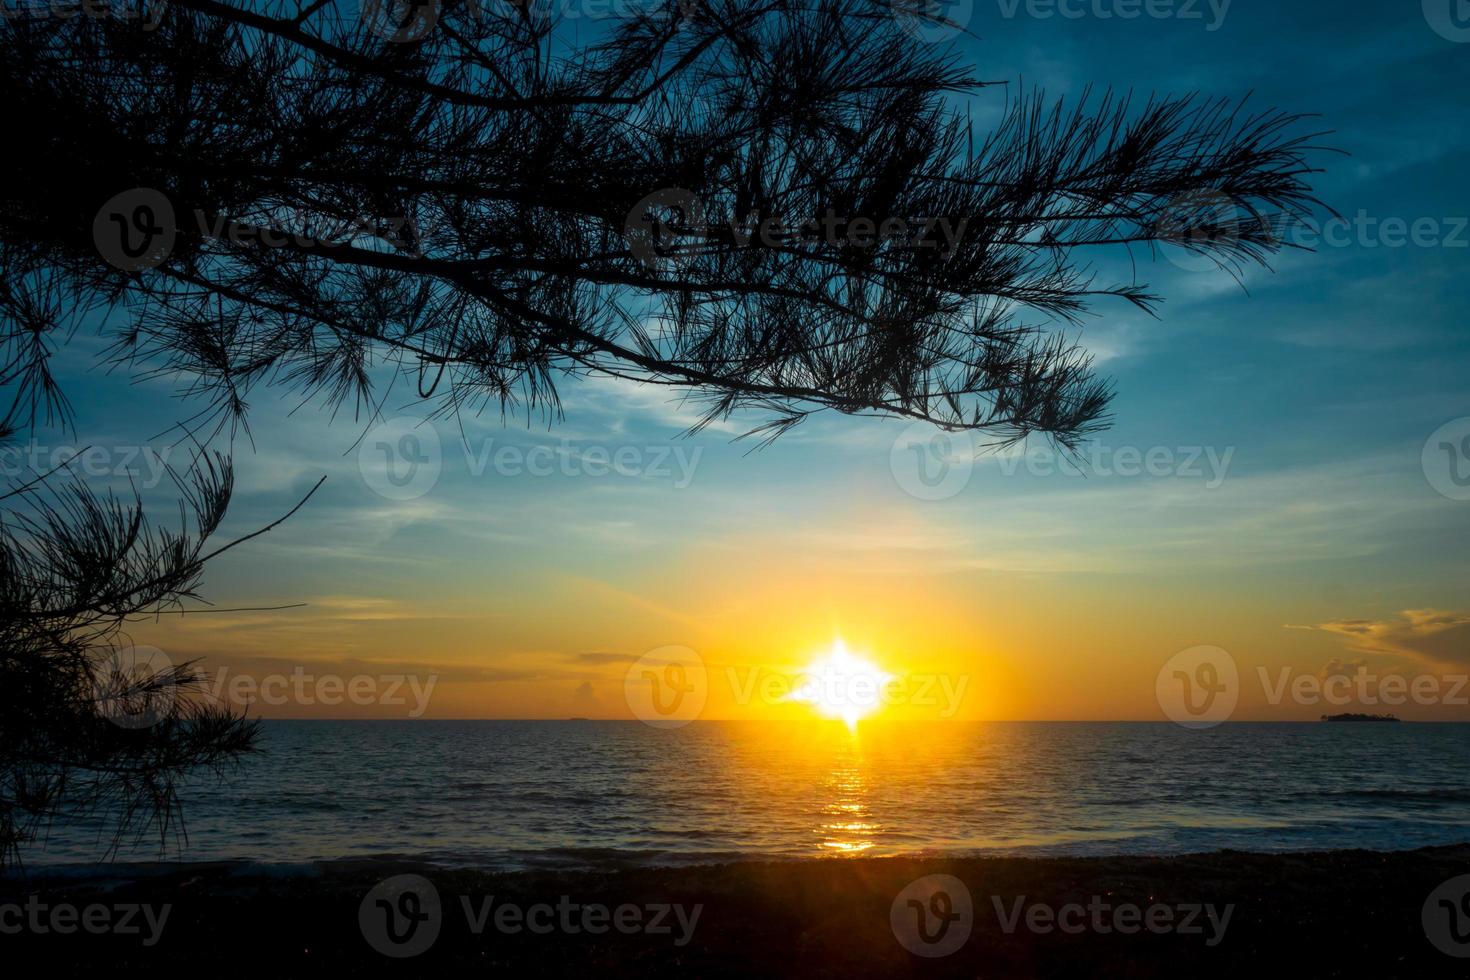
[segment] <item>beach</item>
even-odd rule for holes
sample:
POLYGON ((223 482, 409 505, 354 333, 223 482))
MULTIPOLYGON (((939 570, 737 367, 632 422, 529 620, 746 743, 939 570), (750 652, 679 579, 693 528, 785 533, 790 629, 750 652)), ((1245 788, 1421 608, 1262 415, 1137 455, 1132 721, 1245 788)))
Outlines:
POLYGON ((0 883, 0 945, 9 959, 36 955, 62 975, 144 975, 193 968, 224 976, 306 977, 328 969, 353 975, 515 975, 888 977, 1149 977, 1273 975, 1411 977, 1463 975, 1464 962, 1441 950, 1421 914, 1435 889, 1470 870, 1470 843, 1408 851, 1334 851, 1264 854, 1229 851, 1181 856, 824 859, 618 870, 488 872, 402 860, 359 860, 280 865, 223 862, 132 864, 13 873, 0 883))

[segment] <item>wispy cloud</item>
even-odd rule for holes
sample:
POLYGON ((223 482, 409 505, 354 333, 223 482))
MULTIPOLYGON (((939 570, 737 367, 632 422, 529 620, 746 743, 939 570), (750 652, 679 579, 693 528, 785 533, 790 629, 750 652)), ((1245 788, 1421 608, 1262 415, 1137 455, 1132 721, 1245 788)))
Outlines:
POLYGON ((1365 653, 1405 656, 1418 661, 1443 665, 1464 665, 1470 662, 1470 612, 1430 609, 1403 610, 1396 619, 1345 619, 1310 625, 1287 625, 1288 629, 1320 631, 1341 636, 1349 650, 1365 653))

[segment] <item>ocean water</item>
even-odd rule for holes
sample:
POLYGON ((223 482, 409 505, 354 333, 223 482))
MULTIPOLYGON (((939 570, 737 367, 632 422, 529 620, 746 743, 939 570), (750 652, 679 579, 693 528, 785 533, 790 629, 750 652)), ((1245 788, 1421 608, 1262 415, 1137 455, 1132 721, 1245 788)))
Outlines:
MULTIPOLYGON (((161 849, 156 838, 124 844, 119 860, 238 860, 286 864, 322 859, 398 857, 491 868, 608 867, 748 859, 920 853, 1164 853, 1220 849, 1408 848, 1470 840, 1470 724, 1229 724, 1201 732, 1150 723, 863 723, 852 733, 839 723, 776 724, 703 722, 668 731, 633 722, 435 722, 267 721, 264 754, 247 762, 226 784, 196 783, 183 790, 187 838, 161 849)), ((87 822, 54 826, 22 856, 32 866, 98 861, 111 839, 104 825, 87 822)))

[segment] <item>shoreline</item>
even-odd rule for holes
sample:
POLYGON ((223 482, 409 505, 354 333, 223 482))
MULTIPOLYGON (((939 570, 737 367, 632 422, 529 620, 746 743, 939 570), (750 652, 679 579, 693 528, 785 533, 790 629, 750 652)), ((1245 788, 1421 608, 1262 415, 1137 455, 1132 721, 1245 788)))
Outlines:
POLYGON ((178 859, 166 857, 147 858, 27 860, 0 870, 0 886, 17 880, 86 882, 90 880, 151 879, 180 874, 196 874, 272 878, 317 878, 370 869, 410 868, 445 874, 517 875, 654 873, 691 871, 703 868, 752 865, 794 865, 860 862, 906 861, 935 863, 1016 860, 1085 862, 1123 860, 1167 861, 1200 859, 1226 853, 1268 858, 1367 853, 1389 856, 1470 847, 1469 828, 1464 839, 1421 844, 1353 848, 1296 846, 1287 843, 1250 849, 1227 846, 1146 850, 1109 849, 1094 842, 1000 846, 976 849, 919 849, 890 853, 843 853, 835 851, 815 851, 801 854, 749 851, 713 851, 623 850, 612 848, 530 851, 504 852, 493 859, 473 855, 446 857, 417 852, 390 852, 324 857, 293 857, 274 860, 251 856, 216 856, 178 859))
POLYGON ((79 885, 91 879, 154 879, 177 875, 218 875, 271 878, 318 878, 374 870, 414 869, 436 873, 498 876, 586 875, 599 876, 638 873, 690 872, 701 869, 748 866, 789 866, 899 862, 942 864, 1011 861, 1059 862, 1186 861, 1229 855, 1274 859, 1372 854, 1388 857, 1466 849, 1470 861, 1470 830, 1464 839, 1417 846, 1348 848, 1279 846, 1250 849, 1228 847, 1145 851, 1072 849, 1068 846, 1032 845, 969 850, 916 850, 902 853, 845 855, 837 852, 797 855, 751 852, 657 852, 671 860, 645 859, 642 852, 631 852, 622 860, 614 853, 603 859, 580 862, 548 852, 542 860, 527 864, 499 864, 473 858, 441 858, 413 852, 294 858, 277 861, 248 857, 172 858, 30 861, 0 869, 0 886, 20 880, 39 882, 67 880, 79 885))
POLYGON ((155 912, 156 941, 147 945, 149 918, 138 913, 139 933, 36 930, 0 936, 0 948, 33 951, 71 973, 203 967, 229 975, 305 976, 332 962, 357 972, 434 976, 499 969, 557 974, 858 976, 1235 976, 1264 967, 1314 976, 1446 976, 1464 964, 1435 947, 1422 915, 1432 892, 1470 869, 1470 842, 1405 851, 1212 852, 1188 855, 818 858, 600 871, 486 871, 387 858, 268 865, 231 862, 162 862, 94 867, 92 875, 34 873, 0 880, 0 906, 143 908, 155 912), (384 932, 399 909, 434 921, 432 941, 410 957, 384 932))

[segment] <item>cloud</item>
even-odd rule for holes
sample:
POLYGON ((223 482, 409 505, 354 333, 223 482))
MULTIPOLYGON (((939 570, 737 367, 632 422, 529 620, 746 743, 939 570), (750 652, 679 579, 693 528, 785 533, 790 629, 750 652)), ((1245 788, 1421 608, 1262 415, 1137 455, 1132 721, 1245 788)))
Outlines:
POLYGON ((572 697, 573 708, 580 713, 585 714, 597 709, 601 706, 592 683, 588 681, 582 681, 574 690, 572 697))
POLYGON ((1470 663, 1470 612, 1429 609, 1402 610, 1398 618, 1385 620, 1347 619, 1311 625, 1287 625, 1291 629, 1327 632, 1343 637, 1349 649, 1356 652, 1404 656, 1422 662, 1463 666, 1470 663))
MULTIPOLYGON (((687 431, 702 421, 707 403, 686 389, 619 378, 591 375, 563 396, 563 403, 572 411, 579 409, 599 416, 613 433, 627 431, 630 419, 668 435, 668 429, 687 431)), ((742 425, 737 419, 716 419, 706 426, 711 431, 733 436, 749 431, 758 421, 742 425)))
POLYGON ((572 655, 572 659, 585 663, 596 664, 630 664, 635 658, 629 654, 595 651, 593 652, 582 652, 572 655))

